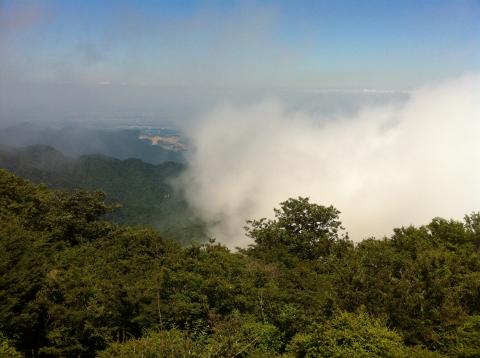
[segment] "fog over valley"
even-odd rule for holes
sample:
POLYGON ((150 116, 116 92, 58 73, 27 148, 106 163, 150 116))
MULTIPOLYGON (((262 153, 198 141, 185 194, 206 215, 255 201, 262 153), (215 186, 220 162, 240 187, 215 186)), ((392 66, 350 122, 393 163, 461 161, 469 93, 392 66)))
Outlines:
POLYGON ((480 159, 478 139, 480 135, 480 76, 470 75, 465 77, 416 88, 405 102, 363 106, 356 114, 335 116, 299 110, 289 110, 281 101, 265 100, 251 106, 219 106, 203 117, 194 125, 185 129, 193 142, 194 151, 188 156, 189 168, 184 178, 189 200, 205 219, 213 223, 214 236, 232 246, 245 246, 242 229, 244 220, 273 214, 271 209, 285 197, 307 196, 316 202, 337 207, 342 212, 341 217, 347 230, 355 241, 374 236, 379 237, 389 234, 393 227, 421 223, 436 215, 461 219, 465 213, 476 210, 480 198, 475 188, 480 174, 474 163, 480 159))

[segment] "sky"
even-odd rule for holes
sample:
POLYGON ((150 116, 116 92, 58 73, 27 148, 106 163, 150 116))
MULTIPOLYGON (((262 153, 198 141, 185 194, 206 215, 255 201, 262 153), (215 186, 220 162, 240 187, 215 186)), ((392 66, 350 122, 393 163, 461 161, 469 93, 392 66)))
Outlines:
POLYGON ((197 1, 193 0, 151 1, 86 0, 77 2, 64 0, 0 0, 0 81, 10 84, 101 86, 155 86, 165 88, 187 88, 200 89, 219 88, 240 89, 263 88, 298 89, 353 89, 364 88, 406 90, 424 83, 438 81, 478 70, 480 66, 480 0, 433 1, 349 0, 327 1, 318 0, 252 1, 197 1))

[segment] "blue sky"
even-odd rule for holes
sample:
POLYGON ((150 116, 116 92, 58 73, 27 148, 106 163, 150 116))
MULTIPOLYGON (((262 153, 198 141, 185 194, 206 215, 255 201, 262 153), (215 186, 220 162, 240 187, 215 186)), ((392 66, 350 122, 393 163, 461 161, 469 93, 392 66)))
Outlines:
POLYGON ((434 1, 420 0, 254 1, 106 1, 99 0, 67 1, 40 1, 0 0, 0 75, 3 82, 26 83, 112 84, 128 86, 156 86, 234 88, 374 88, 405 89, 421 84, 476 71, 480 68, 480 0, 434 1))

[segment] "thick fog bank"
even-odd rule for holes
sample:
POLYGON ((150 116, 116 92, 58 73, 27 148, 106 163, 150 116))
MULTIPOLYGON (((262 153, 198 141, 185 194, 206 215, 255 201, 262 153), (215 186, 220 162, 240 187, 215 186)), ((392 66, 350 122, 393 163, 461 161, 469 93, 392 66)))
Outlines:
POLYGON ((308 196, 315 202, 326 205, 332 204, 342 211, 341 218, 352 238, 357 241, 373 235, 380 236, 391 233, 391 228, 402 225, 427 223, 434 216, 462 218, 464 214, 480 208, 480 76, 473 75, 416 89, 403 104, 369 105, 354 115, 334 116, 314 114, 310 111, 293 110, 281 101, 261 101, 254 105, 240 106, 219 106, 187 130, 194 149, 189 159, 190 168, 183 178, 190 204, 212 225, 212 232, 218 240, 230 246, 245 246, 248 242, 242 228, 246 219, 270 216, 278 203, 290 197, 308 196))

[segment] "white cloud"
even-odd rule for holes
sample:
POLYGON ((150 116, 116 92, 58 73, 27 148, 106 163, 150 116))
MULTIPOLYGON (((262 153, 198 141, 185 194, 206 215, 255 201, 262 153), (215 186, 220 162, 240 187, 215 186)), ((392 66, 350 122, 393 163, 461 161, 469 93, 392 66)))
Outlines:
POLYGON ((242 228, 246 219, 270 216, 279 202, 299 195, 311 197, 312 201, 326 205, 332 204, 342 211, 341 217, 352 238, 358 240, 372 235, 379 236, 390 233, 394 226, 425 223, 435 216, 460 218, 466 213, 480 209, 480 96, 480 76, 470 76, 464 78, 414 90, 409 99, 402 105, 370 106, 353 116, 331 120, 299 111, 293 112, 280 102, 264 101, 252 106, 236 107, 225 105, 214 110, 189 129, 194 150, 190 159, 190 169, 183 178, 191 205, 211 222, 214 235, 229 246, 245 246, 249 241, 244 237, 242 228))

